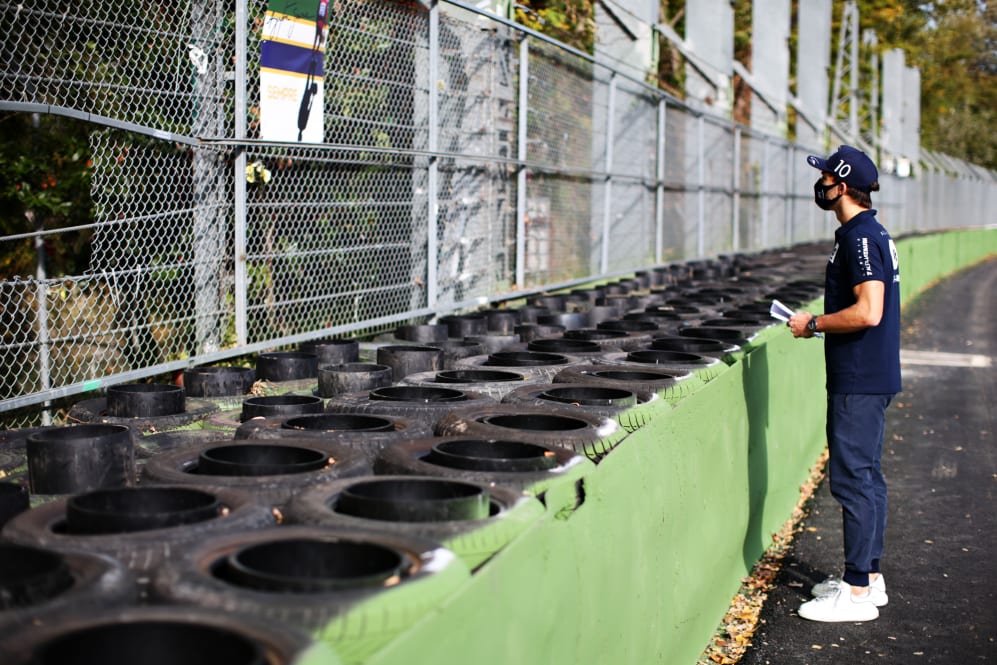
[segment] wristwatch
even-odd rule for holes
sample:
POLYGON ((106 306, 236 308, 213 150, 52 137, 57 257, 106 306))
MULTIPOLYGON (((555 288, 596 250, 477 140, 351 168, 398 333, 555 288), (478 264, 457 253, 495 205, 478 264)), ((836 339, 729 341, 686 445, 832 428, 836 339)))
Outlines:
POLYGON ((817 333, 817 324, 818 316, 814 316, 807 322, 806 329, 811 333, 817 333))

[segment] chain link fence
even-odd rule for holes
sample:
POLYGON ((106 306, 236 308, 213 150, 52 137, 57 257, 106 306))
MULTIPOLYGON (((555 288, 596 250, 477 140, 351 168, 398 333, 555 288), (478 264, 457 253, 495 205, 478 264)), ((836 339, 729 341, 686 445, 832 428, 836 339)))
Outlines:
MULTIPOLYGON (((431 4, 351 0, 330 3, 329 31, 322 57, 322 144, 262 140, 265 99, 301 96, 301 88, 260 85, 268 2, 260 0, 199 0, 160 2, 36 0, 30 3, 0 1, 0 113, 52 114, 86 123, 91 171, 92 222, 67 229, 27 223, 0 236, 0 253, 32 246, 41 254, 48 240, 82 233, 90 253, 85 268, 69 271, 40 259, 34 275, 0 274, 0 422, 9 427, 36 423, 41 403, 59 406, 87 391, 333 334, 364 335, 536 291, 629 272, 664 262, 788 245, 831 236, 831 223, 810 202, 814 173, 802 160, 811 149, 697 113, 623 73, 460 3, 431 4)), ((878 204, 883 222, 897 233, 981 221, 995 204, 994 174, 935 155, 917 179, 885 178, 878 204)))

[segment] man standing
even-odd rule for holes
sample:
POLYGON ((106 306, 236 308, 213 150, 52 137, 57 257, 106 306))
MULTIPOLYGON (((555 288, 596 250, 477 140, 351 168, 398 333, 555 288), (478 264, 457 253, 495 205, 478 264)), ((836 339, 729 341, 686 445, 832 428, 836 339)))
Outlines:
POLYGON ((824 210, 833 211, 840 224, 826 270, 824 314, 796 313, 788 323, 795 337, 812 337, 817 331, 825 335, 827 406, 828 469, 831 493, 842 506, 845 567, 843 578, 831 578, 814 586, 814 599, 801 605, 798 615, 815 621, 863 621, 877 619, 880 608, 888 603, 884 578, 880 571, 886 521, 887 487, 880 466, 884 433, 885 411, 893 396, 901 390, 899 351, 900 309, 898 256, 895 245, 871 207, 870 192, 879 190, 877 169, 865 152, 843 145, 827 159, 809 155, 807 162, 822 173, 814 187, 815 203, 824 210))

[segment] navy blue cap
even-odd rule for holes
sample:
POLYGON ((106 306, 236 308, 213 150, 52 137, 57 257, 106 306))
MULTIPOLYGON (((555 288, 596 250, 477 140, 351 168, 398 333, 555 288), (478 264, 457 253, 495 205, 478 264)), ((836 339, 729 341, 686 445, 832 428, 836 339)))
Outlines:
POLYGON ((873 185, 878 182, 878 171, 872 160, 863 152, 851 146, 843 145, 826 159, 811 155, 806 158, 809 165, 822 171, 830 172, 850 187, 867 192, 870 192, 873 185))

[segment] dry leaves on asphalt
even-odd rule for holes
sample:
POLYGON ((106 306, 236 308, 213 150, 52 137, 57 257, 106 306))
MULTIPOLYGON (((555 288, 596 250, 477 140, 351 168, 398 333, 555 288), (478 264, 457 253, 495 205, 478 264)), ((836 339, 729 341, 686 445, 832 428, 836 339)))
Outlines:
POLYGON ((805 515, 804 507, 812 496, 823 476, 827 458, 826 449, 811 469, 808 479, 801 489, 800 496, 791 517, 773 537, 773 543, 753 568, 750 575, 742 580, 742 586, 732 602, 711 643, 697 661, 697 665, 734 665, 739 662, 746 651, 757 628, 760 612, 794 537, 802 528, 800 524, 805 515))

